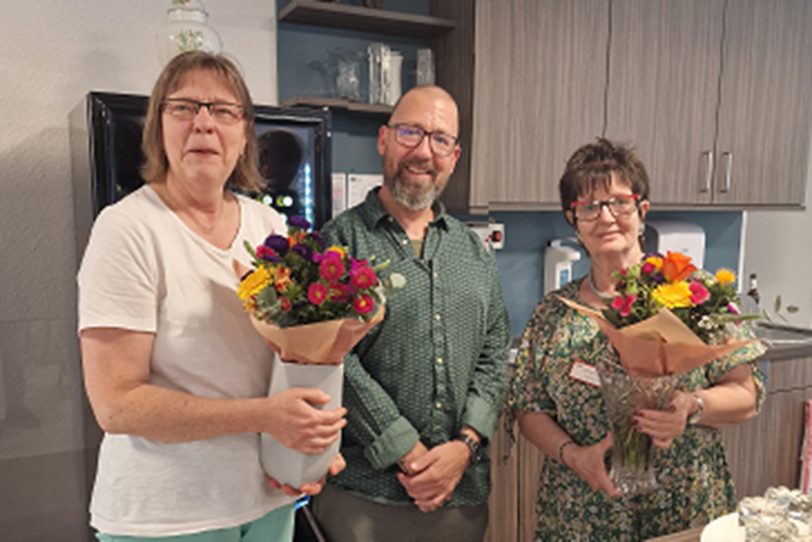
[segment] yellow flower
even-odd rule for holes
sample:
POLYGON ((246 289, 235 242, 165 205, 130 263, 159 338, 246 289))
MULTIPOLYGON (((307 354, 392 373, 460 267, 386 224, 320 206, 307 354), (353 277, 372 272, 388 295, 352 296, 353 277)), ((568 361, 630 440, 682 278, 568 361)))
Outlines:
POLYGON ((685 307, 691 307, 691 291, 687 281, 678 281, 680 282, 661 284, 652 291, 652 297, 657 303, 669 309, 685 307))
POLYGON ((344 259, 346 254, 346 250, 342 247, 341 246, 333 245, 328 248, 324 253, 328 253, 332 252, 337 254, 340 258, 344 259))
POLYGON ((644 261, 644 263, 647 263, 653 266, 655 272, 660 270, 662 266, 663 262, 662 258, 658 256, 648 256, 644 261))
POLYGON ((243 280, 241 282, 237 290, 237 295, 243 302, 246 307, 252 307, 254 304, 254 299, 264 288, 272 283, 272 278, 266 267, 261 267, 256 269, 243 280))
POLYGON ((736 279, 736 276, 734 272, 725 268, 721 268, 716 271, 715 278, 721 285, 725 285, 733 283, 736 279))

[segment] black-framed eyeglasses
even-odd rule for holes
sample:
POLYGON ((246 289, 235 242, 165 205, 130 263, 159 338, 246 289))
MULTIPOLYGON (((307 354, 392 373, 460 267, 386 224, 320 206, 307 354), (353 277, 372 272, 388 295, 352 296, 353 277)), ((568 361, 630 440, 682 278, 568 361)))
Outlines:
POLYGON ((616 218, 629 215, 637 210, 637 201, 639 198, 639 194, 631 194, 627 195, 617 195, 605 200, 587 201, 575 201, 569 205, 576 219, 583 221, 592 221, 598 219, 601 213, 603 207, 608 208, 612 216, 616 218))
POLYGON ((242 105, 230 102, 203 102, 190 99, 180 98, 169 98, 162 101, 161 104, 163 111, 179 121, 192 121, 198 114, 202 107, 206 107, 210 115, 215 122, 226 125, 232 125, 237 123, 244 118, 244 109, 242 105))
POLYGON ((397 123, 395 124, 387 125, 387 128, 394 130, 396 142, 408 148, 416 148, 423 140, 423 138, 428 136, 429 140, 429 146, 434 154, 442 156, 448 156, 453 154, 457 144, 458 138, 441 131, 428 131, 416 125, 397 123))

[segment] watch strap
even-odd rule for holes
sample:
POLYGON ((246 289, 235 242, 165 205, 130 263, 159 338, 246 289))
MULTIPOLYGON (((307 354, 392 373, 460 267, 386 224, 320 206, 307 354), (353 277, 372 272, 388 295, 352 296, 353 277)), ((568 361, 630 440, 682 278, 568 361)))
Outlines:
POLYGON ((482 459, 482 445, 480 441, 469 435, 465 434, 461 434, 456 439, 465 444, 470 453, 470 463, 479 463, 482 459))
POLYGON ((701 420, 704 410, 704 402, 700 396, 694 393, 693 397, 695 401, 697 406, 697 410, 692 414, 688 417, 687 422, 690 425, 697 425, 701 420))

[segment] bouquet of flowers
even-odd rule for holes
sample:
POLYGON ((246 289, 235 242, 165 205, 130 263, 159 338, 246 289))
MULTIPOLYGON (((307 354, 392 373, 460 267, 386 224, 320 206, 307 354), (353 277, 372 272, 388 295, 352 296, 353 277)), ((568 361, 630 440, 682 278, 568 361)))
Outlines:
MULTIPOLYGON (((334 408, 340 405, 343 380, 343 358, 368 331, 384 318, 385 290, 403 285, 403 277, 395 274, 383 279, 379 274, 389 262, 372 265, 369 261, 356 259, 349 255, 344 247, 328 245, 318 232, 309 232, 310 224, 302 217, 290 217, 288 236, 271 235, 260 245, 254 248, 246 242, 246 248, 252 257, 252 270, 242 278, 237 293, 257 330, 280 355, 273 362, 269 395, 294 386, 320 387, 332 398, 325 408, 334 408)), ((278 481, 295 487, 321 479, 339 448, 338 442, 320 456, 306 456, 285 447, 269 436, 262 434, 262 461, 266 472, 278 481)))
POLYGON ((669 251, 665 256, 658 254, 647 255, 642 261, 616 273, 616 295, 605 309, 600 311, 563 299, 565 303, 595 320, 614 348, 599 361, 597 367, 614 436, 612 467, 610 476, 621 491, 628 494, 640 493, 651 489, 657 484, 651 467, 652 447, 649 437, 635 430, 632 421, 633 414, 640 408, 665 408, 678 385, 678 376, 747 345, 749 341, 733 340, 739 334, 730 328, 756 316, 739 314, 734 272, 721 268, 714 274, 697 268, 685 254, 669 251), (618 357, 623 370, 618 371, 611 359, 618 357))

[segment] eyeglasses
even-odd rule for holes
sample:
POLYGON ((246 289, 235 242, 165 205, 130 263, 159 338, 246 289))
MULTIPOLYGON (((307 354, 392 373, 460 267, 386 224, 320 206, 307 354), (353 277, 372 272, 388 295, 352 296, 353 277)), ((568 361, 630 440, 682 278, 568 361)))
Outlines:
POLYGON ((164 99, 161 104, 163 111, 179 121, 191 121, 195 119, 202 107, 206 107, 210 115, 216 123, 227 125, 232 125, 237 123, 244 118, 244 109, 242 105, 228 102, 202 102, 190 99, 176 98, 164 99))
POLYGON ((393 124, 386 127, 395 130, 395 141, 408 148, 414 148, 421 144, 423 138, 428 136, 429 140, 429 146, 434 154, 442 156, 449 156, 454 152, 457 142, 457 138, 441 131, 429 131, 425 130, 419 126, 407 124, 393 124))
POLYGON ((616 218, 629 215, 636 211, 637 207, 638 194, 631 194, 627 195, 616 195, 606 200, 596 201, 574 201, 570 206, 577 220, 586 221, 592 221, 598 219, 604 206, 608 208, 612 216, 616 218))

